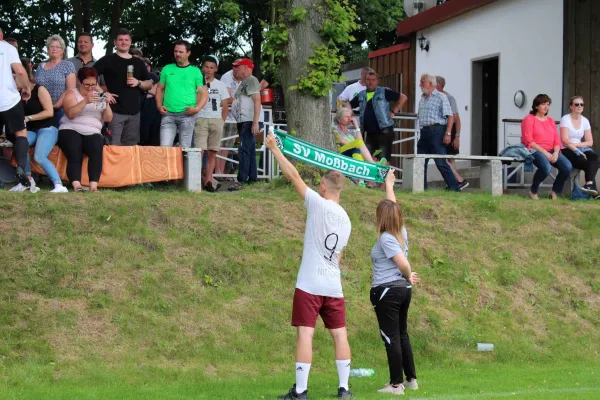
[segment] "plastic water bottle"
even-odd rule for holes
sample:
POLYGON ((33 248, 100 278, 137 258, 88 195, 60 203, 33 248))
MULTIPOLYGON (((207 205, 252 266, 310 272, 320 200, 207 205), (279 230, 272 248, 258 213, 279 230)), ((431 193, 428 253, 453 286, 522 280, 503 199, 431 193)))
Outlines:
POLYGON ((356 377, 360 378, 363 377, 370 377, 375 375, 375 371, 372 369, 362 368, 358 368, 360 369, 351 369, 350 372, 350 376, 352 377, 356 377))

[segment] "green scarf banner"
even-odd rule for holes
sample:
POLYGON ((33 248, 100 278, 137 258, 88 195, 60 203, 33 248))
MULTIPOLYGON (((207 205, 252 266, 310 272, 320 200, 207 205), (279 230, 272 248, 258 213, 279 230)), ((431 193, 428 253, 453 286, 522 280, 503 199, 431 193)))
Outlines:
POLYGON ((380 182, 384 182, 387 175, 391 168, 388 166, 357 160, 332 151, 327 150, 314 145, 281 131, 275 130, 274 132, 278 146, 285 155, 290 156, 307 163, 327 170, 331 169, 339 171, 346 176, 369 181, 380 182))

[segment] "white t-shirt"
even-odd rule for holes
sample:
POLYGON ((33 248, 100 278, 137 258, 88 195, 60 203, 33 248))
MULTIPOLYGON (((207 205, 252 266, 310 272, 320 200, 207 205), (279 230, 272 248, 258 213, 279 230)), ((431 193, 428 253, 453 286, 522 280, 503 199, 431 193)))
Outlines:
POLYGON ((302 260, 297 279, 296 288, 311 294, 315 295, 339 298, 343 297, 338 259, 341 251, 347 245, 351 231, 351 222, 346 212, 339 204, 323 198, 314 190, 307 188, 304 205, 307 210, 307 217, 302 260))
MULTIPOLYGON (((239 83, 237 89, 233 95, 234 99, 231 110, 237 123, 244 122, 252 122, 254 119, 254 101, 252 97, 254 95, 259 95, 260 91, 260 84, 257 78, 251 75, 239 83)), ((259 115, 259 121, 262 113, 262 106, 259 115)))
MULTIPOLYGON (((569 140, 574 144, 582 142, 582 139, 586 130, 591 130, 591 126, 587 118, 581 115, 581 124, 579 129, 574 128, 571 118, 569 113, 561 118, 560 123, 560 127, 563 128, 563 127, 568 128, 569 140)), ((561 148, 565 148, 564 146, 561 148)))
POLYGON ((209 83, 210 89, 206 85, 208 92, 208 98, 207 102, 197 115, 197 117, 202 118, 222 118, 222 101, 226 99, 230 98, 230 96, 226 86, 220 81, 216 79, 209 83))
POLYGON ((366 90, 366 86, 361 85, 360 80, 346 87, 340 95, 338 96, 339 100, 343 101, 344 102, 348 102, 358 95, 361 91, 366 90))
POLYGON ((0 113, 9 110, 19 103, 21 97, 19 93, 14 79, 12 73, 11 64, 16 63, 21 64, 19 56, 16 48, 4 41, 0 41, 0 113))

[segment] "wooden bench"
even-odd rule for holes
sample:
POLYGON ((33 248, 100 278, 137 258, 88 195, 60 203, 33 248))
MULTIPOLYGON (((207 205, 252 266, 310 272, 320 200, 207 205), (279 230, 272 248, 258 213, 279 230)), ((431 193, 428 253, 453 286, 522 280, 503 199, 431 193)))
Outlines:
POLYGON ((400 158, 404 158, 403 167, 402 189, 411 189, 413 193, 420 193, 424 191, 424 183, 425 159, 448 159, 478 161, 481 162, 480 177, 480 187, 490 191, 493 196, 501 196, 503 193, 502 162, 524 162, 524 160, 519 158, 507 157, 481 156, 455 155, 421 154, 412 154, 408 155, 399 155, 400 158))

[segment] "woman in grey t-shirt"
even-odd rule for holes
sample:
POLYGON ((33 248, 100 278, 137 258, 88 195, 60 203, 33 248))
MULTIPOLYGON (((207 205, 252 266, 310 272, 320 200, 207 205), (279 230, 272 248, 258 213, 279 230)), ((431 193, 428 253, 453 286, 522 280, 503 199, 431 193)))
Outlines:
POLYGON ((406 231, 404 227, 402 211, 396 200, 393 188, 395 177, 391 170, 386 178, 386 199, 380 202, 376 211, 376 223, 379 239, 373 247, 371 254, 373 265, 373 282, 370 294, 370 299, 376 314, 382 338, 386 347, 390 376, 390 381, 385 387, 377 392, 396 394, 404 394, 404 388, 418 389, 413 354, 407 330, 407 316, 412 294, 412 286, 420 281, 416 273, 412 272, 408 259, 408 241, 406 231), (403 374, 407 376, 403 382, 403 374))

